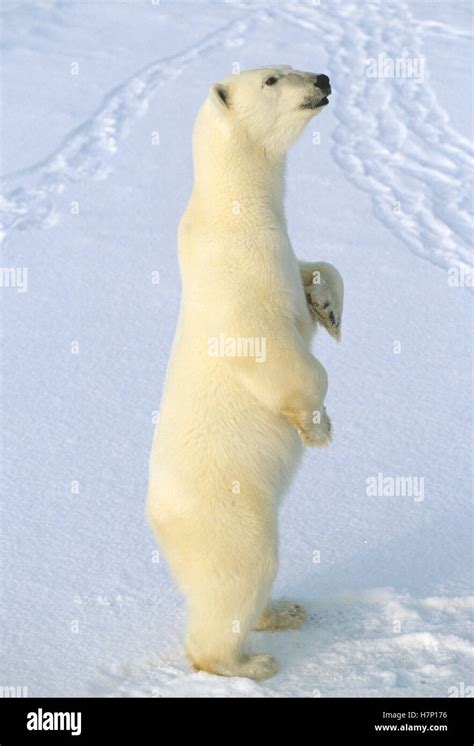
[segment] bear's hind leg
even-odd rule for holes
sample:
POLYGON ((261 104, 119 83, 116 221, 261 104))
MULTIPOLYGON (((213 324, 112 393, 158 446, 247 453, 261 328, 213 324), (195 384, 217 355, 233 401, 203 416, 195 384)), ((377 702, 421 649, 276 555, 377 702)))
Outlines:
POLYGON ((211 574, 208 567, 204 572, 206 583, 202 586, 187 590, 189 609, 189 619, 186 646, 187 652, 195 670, 201 670, 218 675, 247 677, 256 680, 262 680, 272 676, 279 670, 275 659, 268 655, 249 655, 246 649, 247 638, 266 602, 276 571, 276 551, 265 559, 265 553, 249 555, 242 562, 242 557, 230 566, 226 557, 226 569, 218 565, 211 574))

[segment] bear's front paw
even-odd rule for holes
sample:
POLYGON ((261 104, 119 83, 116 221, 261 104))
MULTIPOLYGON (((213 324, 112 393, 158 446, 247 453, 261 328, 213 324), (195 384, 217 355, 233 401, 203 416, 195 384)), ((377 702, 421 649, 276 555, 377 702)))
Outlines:
POLYGON ((310 428, 297 427, 303 444, 312 447, 325 447, 329 445, 332 439, 332 425, 330 420, 324 407, 323 406, 320 422, 313 423, 310 428))
POLYGON ((303 444, 312 447, 325 447, 331 442, 332 432, 331 422, 323 405, 321 409, 314 412, 312 418, 307 413, 301 412, 297 413, 289 411, 283 411, 283 413, 298 432, 301 440, 303 444))
POLYGON ((326 284, 317 284, 305 288, 305 292, 308 305, 310 312, 314 319, 326 329, 330 335, 339 341, 341 336, 341 326, 342 308, 331 287, 326 284))

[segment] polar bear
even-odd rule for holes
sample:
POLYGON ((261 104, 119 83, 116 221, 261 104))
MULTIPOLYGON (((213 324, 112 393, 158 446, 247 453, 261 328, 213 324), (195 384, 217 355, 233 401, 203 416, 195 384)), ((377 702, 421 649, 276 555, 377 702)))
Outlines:
POLYGON ((197 116, 193 134, 194 187, 179 227, 179 261, 182 280, 181 306, 151 453, 147 505, 148 521, 185 596, 188 616, 186 649, 195 669, 225 676, 242 676, 262 681, 278 670, 274 657, 247 652, 249 630, 298 628, 305 614, 299 605, 282 602, 272 605, 268 599, 277 568, 277 507, 299 463, 303 446, 326 446, 331 439, 331 425, 324 406, 327 384, 326 371, 309 350, 317 323, 339 339, 344 287, 338 271, 327 263, 298 262, 289 240, 283 205, 285 154, 309 120, 328 104, 330 78, 281 66, 249 70, 213 85, 197 116))

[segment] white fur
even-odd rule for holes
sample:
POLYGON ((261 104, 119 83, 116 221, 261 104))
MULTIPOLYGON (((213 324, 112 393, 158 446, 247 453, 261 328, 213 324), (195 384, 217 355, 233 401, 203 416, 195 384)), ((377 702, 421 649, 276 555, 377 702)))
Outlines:
POLYGON ((248 71, 212 87, 196 119, 193 138, 195 180, 193 191, 179 228, 179 258, 182 277, 181 307, 151 455, 147 512, 151 526, 186 597, 188 608, 187 652, 196 668, 220 674, 265 678, 276 672, 276 662, 269 656, 248 656, 246 649, 247 633, 256 625, 263 629, 297 626, 303 615, 291 606, 265 610, 277 567, 277 507, 301 457, 302 443, 324 445, 330 440, 330 424, 323 405, 327 387, 327 373, 309 350, 315 324, 304 292, 313 265, 299 266, 288 237, 283 205, 285 152, 317 110, 299 108, 304 100, 324 98, 315 84, 315 76, 282 66, 248 71), (229 339, 265 338, 266 353, 264 362, 248 357, 210 356, 208 341, 221 335, 229 339), (264 85, 270 75, 279 76, 277 85, 264 85))

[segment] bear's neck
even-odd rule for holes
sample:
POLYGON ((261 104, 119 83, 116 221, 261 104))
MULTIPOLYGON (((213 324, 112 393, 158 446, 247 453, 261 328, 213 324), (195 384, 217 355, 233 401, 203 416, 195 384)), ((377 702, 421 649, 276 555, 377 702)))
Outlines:
POLYGON ((194 155, 194 184, 191 203, 198 207, 200 216, 205 214, 210 220, 215 219, 229 227, 238 228, 239 224, 255 224, 261 227, 263 218, 268 228, 273 223, 285 226, 284 206, 285 156, 270 156, 250 144, 237 143, 233 148, 228 142, 220 143, 217 138, 194 155))

